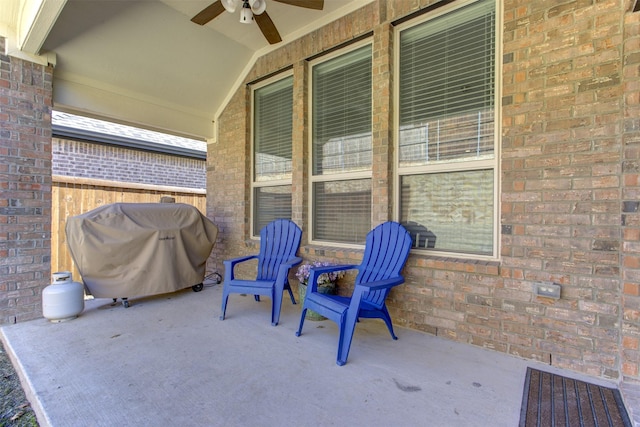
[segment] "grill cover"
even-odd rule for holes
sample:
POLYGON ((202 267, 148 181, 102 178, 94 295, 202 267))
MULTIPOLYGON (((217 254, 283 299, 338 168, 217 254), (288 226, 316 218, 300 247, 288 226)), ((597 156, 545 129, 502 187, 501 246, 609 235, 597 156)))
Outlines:
POLYGON ((70 252, 87 288, 96 298, 124 298, 172 292, 201 283, 204 279, 207 261, 217 237, 218 227, 191 205, 176 203, 115 203, 100 207, 81 215, 68 218, 65 231, 70 252))

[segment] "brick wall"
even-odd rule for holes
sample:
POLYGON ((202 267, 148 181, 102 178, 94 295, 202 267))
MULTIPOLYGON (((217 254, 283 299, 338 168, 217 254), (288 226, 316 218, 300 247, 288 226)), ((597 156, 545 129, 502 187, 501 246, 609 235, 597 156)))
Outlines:
MULTIPOLYGON (((0 186, 1 190, 0 207, 0 323, 11 323, 41 317, 41 290, 50 283, 51 193, 51 114, 52 92, 52 68, 42 66, 0 54, 0 186)), ((0 37, 0 53, 5 51, 5 39, 0 37)))
POLYGON ((503 83, 504 96, 502 158, 502 219, 511 232, 503 234, 502 271, 504 290, 514 296, 514 313, 527 313, 522 319, 538 357, 554 365, 614 379, 620 376, 619 340, 620 302, 620 197, 622 101, 622 70, 623 2, 612 0, 592 5, 588 2, 561 2, 557 4, 514 2, 513 8, 505 9, 505 29, 503 83), (530 297, 530 288, 536 280, 557 282, 563 286, 561 300, 553 301, 530 297))
MULTIPOLYGON (((640 56, 638 14, 630 14, 630 0, 577 1, 563 0, 551 1, 504 0, 502 21, 501 200, 501 253, 498 261, 485 262, 411 254, 405 269, 406 284, 393 290, 388 303, 396 324, 459 341, 547 363, 586 374, 616 380, 639 379, 640 307, 638 248, 640 233, 638 222, 638 62, 640 56), (562 299, 537 298, 532 291, 536 281, 551 281, 562 284, 562 299)), ((374 165, 373 224, 393 218, 393 74, 394 54, 392 21, 438 3, 434 1, 377 1, 257 60, 245 83, 293 65, 294 75, 293 218, 304 230, 308 230, 308 158, 307 71, 305 59, 372 32, 374 97, 374 165)), ((250 167, 249 115, 250 99, 244 84, 219 119, 219 139, 208 147, 208 158, 217 160, 216 165, 208 163, 208 213, 221 227, 221 241, 212 263, 221 271, 221 259, 252 252, 258 244, 249 239, 250 167), (212 182, 226 181, 225 192, 212 182)), ((304 258, 358 262, 361 251, 308 245, 305 232, 301 251, 304 258)))
POLYGON ((53 138, 53 175, 59 175, 138 183, 144 184, 202 189, 206 187, 206 173, 204 160, 175 156, 159 153, 130 149, 102 144, 56 138, 53 138))

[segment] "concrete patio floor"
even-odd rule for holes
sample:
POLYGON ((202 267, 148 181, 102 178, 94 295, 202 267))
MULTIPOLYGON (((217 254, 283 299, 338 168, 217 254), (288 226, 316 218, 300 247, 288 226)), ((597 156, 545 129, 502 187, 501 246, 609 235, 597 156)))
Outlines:
POLYGON ((396 326, 398 341, 392 341, 382 321, 365 319, 357 326, 347 365, 336 366, 337 328, 331 321, 306 321, 302 336, 296 337, 300 308, 285 297, 279 326, 270 326, 270 299, 255 302, 252 296, 231 295, 225 321, 219 321, 222 284, 195 293, 188 289, 172 294, 133 299, 128 309, 105 298, 87 301, 85 311, 76 319, 55 324, 43 319, 1 327, 1 337, 21 377, 27 395, 42 426, 351 426, 518 426, 525 373, 528 366, 610 386, 612 384, 504 354, 454 342, 396 326))

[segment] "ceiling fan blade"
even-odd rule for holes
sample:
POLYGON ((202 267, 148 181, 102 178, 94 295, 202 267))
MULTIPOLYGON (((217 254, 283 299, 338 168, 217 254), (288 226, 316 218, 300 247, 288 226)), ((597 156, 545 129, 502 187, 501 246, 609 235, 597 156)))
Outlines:
POLYGON ((273 0, 277 2, 299 7, 318 10, 322 10, 324 5, 324 0, 273 0))
POLYGON ((278 43, 282 41, 281 37, 278 31, 273 22, 266 11, 259 15, 254 15, 254 18, 258 26, 266 39, 270 44, 274 44, 278 43))
POLYGON ((206 24, 212 20, 225 11, 225 9, 220 0, 216 1, 204 9, 191 19, 191 21, 197 24, 202 25, 206 24))

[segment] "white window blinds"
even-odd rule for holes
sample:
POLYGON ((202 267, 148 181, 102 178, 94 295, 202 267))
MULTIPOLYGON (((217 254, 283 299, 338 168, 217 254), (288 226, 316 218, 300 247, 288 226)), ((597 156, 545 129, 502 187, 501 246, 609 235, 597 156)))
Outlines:
POLYGON ((273 180, 291 178, 292 132, 293 76, 256 90, 254 96, 254 180, 259 181, 269 181, 273 180))
POLYGON ((371 75, 371 46, 367 45, 354 51, 315 66, 313 70, 313 175, 319 175, 367 170, 371 168, 371 123, 372 119, 371 106, 372 102, 371 75))
POLYGON ((400 31, 398 41, 399 49, 398 110, 398 171, 400 187, 400 220, 412 233, 415 248, 485 257, 497 257, 497 222, 495 191, 497 187, 497 161, 494 151, 496 135, 495 112, 495 47, 496 43, 495 0, 480 0, 446 12, 400 31))
POLYGON ((363 244, 371 223, 372 106, 372 48, 369 44, 313 66, 312 71, 312 211, 312 240, 354 244, 363 244))
POLYGON ((253 172, 254 178, 253 182, 252 215, 253 236, 258 236, 262 228, 271 221, 281 218, 290 219, 292 210, 291 186, 292 172, 292 133, 293 101, 293 77, 291 76, 265 86, 255 89, 253 101, 254 116, 253 127, 253 172))
POLYGON ((400 166, 409 166, 493 155, 494 128, 495 28, 494 0, 484 0, 472 4, 403 31, 400 37, 400 78, 399 97, 400 119, 400 166))

